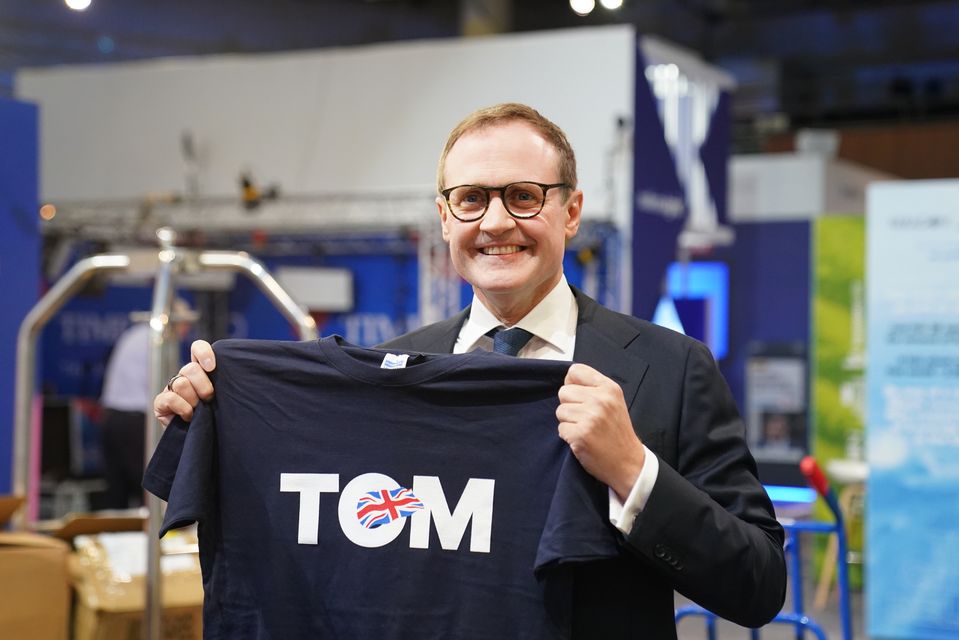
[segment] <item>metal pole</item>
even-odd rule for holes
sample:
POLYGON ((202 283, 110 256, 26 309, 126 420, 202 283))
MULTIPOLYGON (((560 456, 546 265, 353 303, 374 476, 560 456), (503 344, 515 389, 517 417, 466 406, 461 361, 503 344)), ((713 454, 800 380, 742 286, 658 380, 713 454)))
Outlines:
POLYGON ((201 267, 220 270, 243 271, 273 303, 288 320, 296 326, 301 340, 314 340, 318 335, 316 324, 312 317, 301 308, 268 272, 262 263, 243 252, 219 252, 209 251, 198 254, 198 262, 201 267))
POLYGON ((434 227, 438 227, 434 220, 430 226, 421 223, 416 243, 417 254, 418 288, 418 304, 420 325, 425 325, 441 319, 435 317, 434 309, 436 305, 434 295, 434 279, 432 253, 433 240, 432 235, 434 227))
POLYGON ((837 587, 839 594, 839 608, 842 636, 842 640, 853 640, 853 633, 850 606, 850 594, 848 560, 848 543, 843 516, 840 509, 835 512, 836 518, 836 533, 838 544, 838 557, 837 564, 838 568, 837 587))
MULTIPOLYGON (((172 308, 173 290, 172 280, 181 268, 201 270, 206 269, 241 271, 246 273, 292 324, 296 326, 302 340, 315 339, 317 334, 316 322, 281 287, 260 262, 241 252, 203 252, 196 256, 196 264, 191 264, 192 255, 177 249, 174 245, 175 235, 170 229, 160 229, 157 233, 161 246, 159 267, 156 278, 151 319, 151 388, 157 391, 161 388, 168 372, 163 370, 163 347, 170 335, 170 316, 172 308)), ((162 523, 163 505, 161 499, 147 494, 148 518, 148 533, 145 618, 144 623, 144 640, 158 640, 161 636, 162 591, 161 554, 159 534, 162 523)), ((147 411, 147 424, 146 457, 151 457, 162 432, 162 425, 154 418, 151 406, 147 411)))
MULTIPOLYGON (((173 244, 175 237, 174 231, 163 227, 157 233, 161 248, 154 287, 150 321, 149 380, 151 390, 155 392, 161 388, 166 374, 166 361, 165 342, 171 331, 170 317, 172 312, 174 271, 178 256, 173 244)), ((163 502, 153 494, 146 494, 146 503, 148 508, 147 539, 147 561, 145 603, 143 634, 144 640, 158 640, 161 636, 162 590, 162 575, 160 567, 160 545, 159 532, 162 524, 163 502)), ((154 416, 151 406, 146 408, 145 432, 145 459, 150 460, 162 433, 162 425, 154 416)))
POLYGON ((130 264, 129 256, 105 254, 84 259, 76 264, 48 291, 28 313, 22 322, 18 333, 15 387, 14 452, 13 490, 15 494, 27 496, 27 505, 13 518, 13 528, 24 529, 34 513, 37 502, 36 487, 30 487, 30 461, 32 456, 31 425, 33 421, 33 400, 36 382, 36 341, 41 330, 51 318, 76 291, 80 290, 94 274, 126 270, 130 264))
MULTIPOLYGON (((27 506, 13 520, 14 528, 25 529, 37 499, 30 485, 30 462, 32 455, 31 430, 36 379, 36 340, 41 330, 59 309, 95 274, 145 268, 152 259, 142 256, 136 259, 120 254, 105 254, 84 259, 72 267, 28 313, 21 324, 18 336, 16 371, 13 487, 15 493, 28 496, 27 506)), ((153 390, 160 389, 166 378, 165 364, 167 360, 164 347, 172 336, 170 328, 175 275, 181 270, 219 269, 245 272, 296 328, 302 340, 317 338, 316 322, 280 286, 260 262, 243 253, 223 252, 203 252, 197 255, 175 248, 175 232, 164 227, 156 232, 161 244, 150 321, 150 383, 153 390)), ((147 640, 159 640, 161 632, 161 586, 159 530, 162 523, 163 502, 154 496, 147 495, 148 526, 145 616, 143 636, 147 640)), ((162 432, 162 425, 152 416, 152 406, 147 408, 145 456, 151 457, 162 432)))

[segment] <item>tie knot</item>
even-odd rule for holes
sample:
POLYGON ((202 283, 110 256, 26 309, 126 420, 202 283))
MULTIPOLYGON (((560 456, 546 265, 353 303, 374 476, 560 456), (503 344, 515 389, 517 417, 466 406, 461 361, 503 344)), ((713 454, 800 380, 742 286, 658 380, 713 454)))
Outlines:
POLYGON ((522 349, 533 336, 533 334, 521 328, 515 327, 511 329, 493 329, 488 333, 493 339, 493 352, 514 356, 522 349))

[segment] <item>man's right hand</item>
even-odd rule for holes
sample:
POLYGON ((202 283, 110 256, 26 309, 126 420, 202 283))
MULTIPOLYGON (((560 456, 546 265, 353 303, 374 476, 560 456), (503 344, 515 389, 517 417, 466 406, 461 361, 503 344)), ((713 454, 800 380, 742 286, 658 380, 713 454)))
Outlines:
POLYGON ((155 417, 166 427, 175 415, 188 422, 192 419, 195 406, 202 400, 209 400, 214 394, 213 386, 207 374, 215 369, 215 357, 211 344, 203 340, 197 340, 191 344, 191 362, 180 368, 179 375, 169 387, 165 387, 154 399, 153 405, 155 417))

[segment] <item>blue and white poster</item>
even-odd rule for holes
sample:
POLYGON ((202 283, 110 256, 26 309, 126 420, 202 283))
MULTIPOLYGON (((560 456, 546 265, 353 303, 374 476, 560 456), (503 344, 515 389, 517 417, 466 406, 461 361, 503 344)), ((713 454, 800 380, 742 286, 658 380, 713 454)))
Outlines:
POLYGON ((868 369, 867 453, 871 471, 867 489, 867 630, 869 637, 917 640, 959 638, 959 180, 882 183, 871 187, 868 194, 867 245, 868 369))

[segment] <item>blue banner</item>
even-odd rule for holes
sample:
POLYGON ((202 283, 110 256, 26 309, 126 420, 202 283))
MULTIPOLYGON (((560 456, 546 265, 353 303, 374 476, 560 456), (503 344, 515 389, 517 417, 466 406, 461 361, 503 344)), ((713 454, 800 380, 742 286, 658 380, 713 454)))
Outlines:
POLYGON ((730 132, 730 110, 728 94, 715 86, 700 83, 689 77, 675 64, 649 64, 637 46, 636 61, 634 147, 632 262, 632 313, 638 317, 651 319, 663 292, 667 268, 677 257, 678 238, 690 219, 696 220, 699 227, 713 228, 726 222, 727 181, 730 132))
POLYGON ((3 310, 0 314, 0 494, 8 493, 11 487, 14 402, 14 386, 17 336, 20 324, 38 299, 40 242, 38 208, 38 145, 37 108, 33 105, 0 99, 0 205, 0 295, 3 301, 3 310))
POLYGON ((67 397, 99 398, 107 360, 119 336, 132 323, 130 312, 149 312, 152 302, 152 286, 111 286, 102 288, 90 287, 68 301, 43 330, 41 346, 40 387, 46 396, 67 397))
MULTIPOLYGON (((353 279, 353 308, 345 313, 314 314, 320 336, 335 334, 343 336, 353 344, 372 346, 390 339, 418 326, 418 267, 415 246, 410 244, 405 250, 391 250, 370 239, 367 251, 334 255, 294 255, 263 259, 273 273, 281 266, 305 266, 349 269, 353 279)), ((230 295, 231 325, 229 335, 214 337, 281 339, 296 339, 295 330, 255 285, 246 278, 238 277, 235 288, 230 295)))

